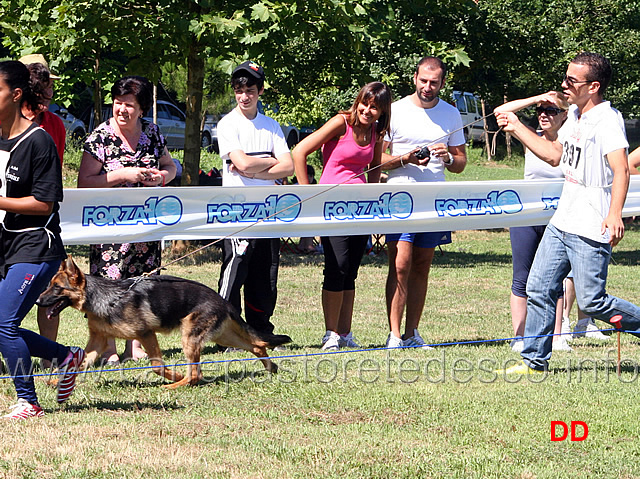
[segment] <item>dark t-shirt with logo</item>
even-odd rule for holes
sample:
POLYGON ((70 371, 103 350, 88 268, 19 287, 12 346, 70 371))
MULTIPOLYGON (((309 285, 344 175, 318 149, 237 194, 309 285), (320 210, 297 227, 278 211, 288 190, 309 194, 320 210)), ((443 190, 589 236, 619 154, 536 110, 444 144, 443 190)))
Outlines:
POLYGON ((11 154, 6 171, 7 197, 19 198, 32 196, 43 202, 54 202, 52 215, 30 215, 7 212, 4 221, 4 227, 0 229, 0 274, 4 277, 9 266, 18 263, 39 263, 66 258, 60 234, 59 203, 63 198, 62 176, 60 163, 55 144, 49 134, 34 124, 19 136, 8 140, 0 139, 0 150, 9 151, 33 128, 38 129, 20 143, 11 154))

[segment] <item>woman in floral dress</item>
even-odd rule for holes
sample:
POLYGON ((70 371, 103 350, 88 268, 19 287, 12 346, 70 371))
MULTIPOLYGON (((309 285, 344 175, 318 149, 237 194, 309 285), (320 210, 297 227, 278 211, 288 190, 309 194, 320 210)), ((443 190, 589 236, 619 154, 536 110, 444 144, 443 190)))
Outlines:
MULTIPOLYGON (((152 107, 152 86, 146 78, 135 76, 128 76, 117 81, 112 88, 113 116, 95 129, 86 140, 78 177, 78 187, 106 188, 111 187, 143 187, 163 186, 175 177, 176 168, 166 146, 166 142, 157 125, 143 120, 143 115, 152 107)), ((160 242, 145 242, 143 243, 103 244, 91 245, 90 254, 91 274, 116 279, 135 277, 159 267, 161 263, 160 242)), ((128 341, 122 360, 131 358, 135 360, 146 357, 138 341, 128 341)), ((117 364, 119 360, 113 340, 103 358, 110 364, 117 364)))

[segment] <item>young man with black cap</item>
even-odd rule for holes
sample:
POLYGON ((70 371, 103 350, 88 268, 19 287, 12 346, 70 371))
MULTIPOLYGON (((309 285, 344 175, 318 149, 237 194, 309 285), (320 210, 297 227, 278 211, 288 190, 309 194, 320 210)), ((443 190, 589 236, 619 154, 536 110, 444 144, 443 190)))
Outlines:
MULTIPOLYGON (((231 83, 238 106, 219 121, 217 129, 220 153, 223 163, 223 186, 275 186, 275 180, 294 174, 294 168, 289 149, 279 124, 258 111, 258 100, 264 89, 265 74, 262 67, 250 60, 236 67, 232 74, 231 83)), ((242 312, 240 289, 244 286, 245 319, 250 325, 261 332, 271 333, 274 327, 270 320, 275 307, 277 295, 277 278, 279 263, 279 238, 267 239, 244 239, 235 237, 223 240, 223 262, 219 284, 219 294, 242 312)))

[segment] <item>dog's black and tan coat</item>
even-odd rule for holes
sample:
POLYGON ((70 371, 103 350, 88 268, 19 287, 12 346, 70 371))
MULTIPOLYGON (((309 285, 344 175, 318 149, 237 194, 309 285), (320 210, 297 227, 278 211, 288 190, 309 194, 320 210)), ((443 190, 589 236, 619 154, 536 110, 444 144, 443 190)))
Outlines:
POLYGON ((189 384, 196 384, 202 377, 199 365, 202 348, 206 342, 214 342, 222 346, 245 349, 259 357, 268 371, 275 372, 277 368, 268 357, 266 350, 291 341, 288 336, 261 333, 249 326, 240 316, 235 308, 210 288, 200 283, 176 277, 161 275, 140 279, 114 280, 82 274, 70 255, 61 265, 46 291, 38 299, 37 304, 48 308, 47 312, 49 316, 57 314, 65 308, 71 306, 86 314, 88 320, 89 336, 83 368, 90 367, 106 348, 108 338, 139 339, 151 359, 153 370, 158 374, 174 382, 165 387, 173 388, 189 384), (165 368, 156 333, 167 333, 179 327, 181 331, 183 351, 189 364, 187 377, 165 368))

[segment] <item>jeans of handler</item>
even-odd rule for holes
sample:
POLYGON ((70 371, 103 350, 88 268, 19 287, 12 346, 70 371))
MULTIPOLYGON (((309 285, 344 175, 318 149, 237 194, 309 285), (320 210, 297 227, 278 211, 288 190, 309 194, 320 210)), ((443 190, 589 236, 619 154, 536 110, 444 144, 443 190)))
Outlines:
POLYGON ((31 368, 31 356, 42 358, 52 361, 57 360, 57 364, 61 364, 69 352, 69 348, 56 342, 50 340, 32 331, 20 327, 21 323, 60 266, 60 260, 39 263, 18 263, 10 266, 5 277, 0 280, 0 351, 3 355, 10 373, 13 379, 18 398, 22 398, 33 404, 38 404, 31 368))
POLYGON ((524 349, 521 353, 525 363, 533 369, 543 370, 548 368, 548 361, 551 357, 554 326, 556 314, 557 299, 562 294, 563 280, 573 267, 577 306, 588 316, 610 323, 611 318, 617 315, 621 316, 621 329, 629 331, 636 331, 635 335, 640 337, 640 308, 632 303, 610 295, 605 291, 608 268, 611 255, 611 245, 597 242, 581 236, 564 232, 550 224, 547 227, 537 251, 527 282, 527 319, 525 327, 524 349))

